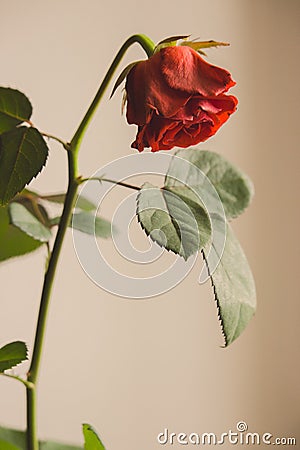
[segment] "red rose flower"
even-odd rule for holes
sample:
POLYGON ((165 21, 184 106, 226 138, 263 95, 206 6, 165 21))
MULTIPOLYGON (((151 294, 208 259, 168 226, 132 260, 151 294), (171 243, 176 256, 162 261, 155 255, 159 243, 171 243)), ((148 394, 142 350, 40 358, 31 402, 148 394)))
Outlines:
POLYGON ((206 62, 198 53, 188 46, 165 47, 146 60, 139 62, 130 70, 126 80, 127 108, 127 118, 128 124, 138 124, 138 132, 132 147, 141 151, 146 147, 151 147, 153 152, 160 150, 169 150, 175 146, 182 147, 190 147, 211 137, 236 109, 237 99, 233 96, 225 95, 226 90, 235 85, 229 72, 206 62))

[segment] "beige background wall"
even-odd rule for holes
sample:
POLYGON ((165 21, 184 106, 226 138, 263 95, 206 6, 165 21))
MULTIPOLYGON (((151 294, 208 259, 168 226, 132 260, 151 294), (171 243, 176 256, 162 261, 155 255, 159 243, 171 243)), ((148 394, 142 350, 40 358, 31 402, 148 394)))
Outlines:
MULTIPOLYGON (((209 60, 230 70, 237 82, 234 92, 239 98, 239 110, 216 136, 201 147, 222 153, 251 176, 257 190, 252 207, 235 223, 235 229, 249 258, 256 279, 259 305, 257 315, 241 338, 228 349, 220 348, 222 341, 210 288, 196 285, 199 266, 175 289, 155 299, 142 301, 125 300, 109 295, 90 282, 77 262, 70 233, 66 241, 55 285, 39 387, 39 431, 41 437, 81 443, 80 423, 88 421, 97 428, 109 450, 152 450, 160 447, 156 442, 156 435, 166 426, 172 431, 221 433, 234 428, 238 420, 246 420, 251 431, 269 432, 276 436, 296 436, 299 428, 299 288, 299 115, 299 2, 291 0, 230 0, 150 2, 132 0, 114 2, 71 0, 12 2, 1 0, 0 33, 1 63, 1 84, 23 90, 32 100, 34 107, 33 120, 39 128, 69 139, 114 54, 128 36, 137 32, 147 33, 155 42, 169 35, 190 33, 195 37, 228 41, 232 47, 208 51, 209 60)), ((32 345, 45 254, 38 252, 33 255, 1 265, 1 297, 0 344, 20 338, 32 345)), ((130 144, 136 131, 120 117, 120 92, 109 103, 106 97, 84 141, 80 159, 81 172, 87 176, 112 159, 131 153, 130 144)), ((0 423, 16 427, 24 427, 25 404, 23 387, 8 379, 0 379, 0 423)), ((48 167, 33 186, 43 192, 54 192, 65 188, 65 154, 53 143, 48 167)), ((130 50, 125 62, 143 57, 142 50, 135 48, 130 50)))

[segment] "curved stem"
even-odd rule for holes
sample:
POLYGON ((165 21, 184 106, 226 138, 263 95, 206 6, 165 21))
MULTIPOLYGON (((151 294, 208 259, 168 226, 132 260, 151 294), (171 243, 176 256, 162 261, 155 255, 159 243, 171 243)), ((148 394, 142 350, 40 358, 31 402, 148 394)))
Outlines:
MULTIPOLYGON (((153 53, 155 45, 149 38, 144 35, 134 35, 125 42, 117 54, 101 84, 95 97, 81 122, 70 143, 66 143, 56 138, 68 151, 68 187, 65 199, 63 211, 54 244, 45 275, 34 343, 32 359, 27 378, 27 384, 26 388, 27 398, 27 450, 37 450, 39 449, 36 427, 36 383, 38 378, 45 333, 46 324, 52 287, 59 258, 65 234, 70 221, 72 211, 80 182, 78 174, 78 154, 81 142, 85 132, 96 109, 118 65, 127 49, 135 42, 139 43, 144 49, 149 57, 153 53)), ((48 137, 54 138, 54 136, 48 135, 48 137)))
POLYGON ((80 144, 82 138, 85 131, 88 126, 99 103, 114 73, 117 67, 128 48, 135 43, 139 43, 145 51, 149 57, 152 55, 155 47, 155 45, 151 39, 146 36, 142 34, 138 34, 130 37, 122 46, 118 52, 107 72, 90 106, 80 124, 71 142, 71 146, 76 146, 80 144))

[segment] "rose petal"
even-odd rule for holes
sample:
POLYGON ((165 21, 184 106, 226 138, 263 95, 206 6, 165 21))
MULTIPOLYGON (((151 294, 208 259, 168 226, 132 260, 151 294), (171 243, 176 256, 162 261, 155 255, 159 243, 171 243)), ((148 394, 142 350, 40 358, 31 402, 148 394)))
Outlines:
POLYGON ((162 49, 147 60, 136 64, 129 73, 126 80, 127 106, 127 121, 138 125, 138 132, 132 147, 141 151, 146 147, 151 147, 152 151, 169 150, 175 146, 186 147, 202 142, 212 136, 236 109, 237 101, 236 97, 223 94, 235 84, 228 71, 207 63, 192 49, 188 47, 168 47, 162 49))
POLYGON ((217 95, 225 92, 236 83, 232 79, 230 73, 224 69, 215 66, 208 63, 195 51, 191 48, 186 46, 178 46, 176 47, 168 47, 161 50, 162 64, 162 69, 166 82, 171 88, 183 91, 187 93, 193 94, 197 93, 206 96, 217 95))
POLYGON ((167 83, 163 75, 161 65, 161 55, 159 51, 149 59, 136 64, 129 73, 126 80, 127 104, 127 120, 129 124, 134 123, 139 125, 143 125, 149 122, 154 112, 161 114, 166 117, 170 117, 176 113, 190 98, 190 94, 180 90, 174 96, 174 91, 167 83))

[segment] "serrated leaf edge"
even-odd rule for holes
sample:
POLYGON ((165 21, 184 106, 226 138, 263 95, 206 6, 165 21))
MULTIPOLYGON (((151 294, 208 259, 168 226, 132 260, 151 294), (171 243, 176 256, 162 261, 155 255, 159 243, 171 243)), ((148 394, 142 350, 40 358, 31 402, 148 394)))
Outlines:
MULTIPOLYGON (((255 195, 255 189, 254 184, 252 180, 239 166, 235 165, 228 160, 222 155, 218 153, 211 150, 201 149, 197 147, 192 147, 187 150, 194 150, 215 155, 220 158, 238 173, 241 179, 247 187, 249 194, 248 204, 239 212, 233 215, 233 214, 226 218, 228 222, 239 217, 250 207, 252 202, 255 195)), ((180 155, 181 152, 188 149, 179 148, 175 151, 174 156, 188 162, 196 167, 200 170, 203 170, 196 165, 196 164, 181 156, 180 155)), ((218 190, 217 188, 218 186, 210 180, 209 176, 205 174, 205 175, 209 180, 218 194, 219 197, 225 212, 225 209, 218 190)), ((167 171, 164 182, 166 182, 169 175, 167 171)))
MULTIPOLYGON (((29 352, 28 347, 26 343, 27 342, 21 341, 15 341, 11 342, 8 342, 10 343, 6 344, 0 348, 0 350, 4 347, 10 344, 16 344, 20 343, 25 345, 25 351, 26 349, 25 358, 20 361, 19 363, 15 364, 9 368, 4 370, 4 373, 6 370, 10 370, 18 366, 24 362, 24 361, 28 360, 29 352)), ((1 371, 0 374, 1 376, 1 371)))
POLYGON ((214 283, 207 260, 204 249, 201 249, 201 253, 206 267, 207 269, 208 275, 210 279, 211 285, 213 292, 214 298, 217 308, 217 315, 220 325, 222 334, 224 339, 224 343, 225 344, 220 347, 224 348, 228 346, 228 341, 225 333, 224 324, 221 316, 220 309, 220 305, 219 298, 217 293, 217 289, 214 283))
POLYGON ((33 112, 33 108, 31 103, 27 96, 22 92, 20 90, 8 87, 5 87, 1 86, 1 88, 5 89, 10 91, 17 92, 23 96, 28 102, 30 106, 30 113, 28 118, 24 119, 23 117, 15 116, 9 113, 5 110, 0 111, 1 112, 5 114, 9 117, 17 120, 20 121, 20 124, 24 122, 28 123, 31 121, 29 120, 33 112))

